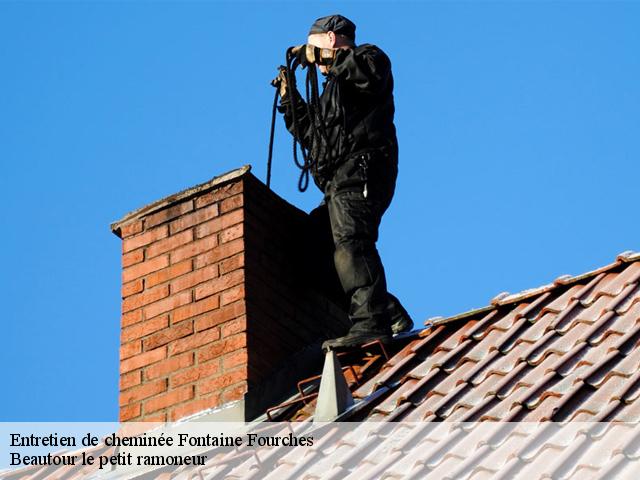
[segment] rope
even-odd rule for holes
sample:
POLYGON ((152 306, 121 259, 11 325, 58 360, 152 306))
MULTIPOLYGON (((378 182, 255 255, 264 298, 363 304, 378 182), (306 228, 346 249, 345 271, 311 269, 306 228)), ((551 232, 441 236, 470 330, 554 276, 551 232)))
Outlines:
MULTIPOLYGON (((298 190, 303 193, 308 188, 310 171, 317 168, 317 159, 313 159, 310 150, 297 140, 303 138, 300 131, 301 126, 297 114, 298 98, 295 86, 295 73, 298 63, 290 48, 286 51, 285 75, 290 98, 290 110, 294 134, 293 139, 293 158, 295 164, 301 171, 298 183, 298 190), (298 156, 298 144, 303 157, 301 162, 298 156)), ((325 128, 325 124, 320 107, 317 73, 315 66, 308 66, 305 84, 306 104, 307 115, 312 127, 309 131, 309 137, 308 142, 309 146, 314 146, 317 134, 325 148, 329 144, 325 128)), ((267 167, 267 187, 270 187, 273 148, 278 94, 279 85, 275 85, 276 89, 272 111, 272 116, 267 167)), ((316 157, 320 152, 314 152, 316 157)))

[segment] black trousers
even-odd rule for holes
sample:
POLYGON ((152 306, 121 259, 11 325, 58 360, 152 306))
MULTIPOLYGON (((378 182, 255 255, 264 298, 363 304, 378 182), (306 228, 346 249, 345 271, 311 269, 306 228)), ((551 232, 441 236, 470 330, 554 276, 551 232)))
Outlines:
POLYGON ((391 333, 391 320, 407 314, 396 297, 388 293, 384 268, 376 246, 380 222, 393 197, 397 175, 397 159, 378 152, 370 152, 352 158, 341 167, 327 184, 323 203, 310 213, 316 234, 316 242, 324 246, 319 248, 320 254, 316 261, 325 265, 333 264, 342 289, 344 302, 353 325, 350 332, 376 332, 391 333))

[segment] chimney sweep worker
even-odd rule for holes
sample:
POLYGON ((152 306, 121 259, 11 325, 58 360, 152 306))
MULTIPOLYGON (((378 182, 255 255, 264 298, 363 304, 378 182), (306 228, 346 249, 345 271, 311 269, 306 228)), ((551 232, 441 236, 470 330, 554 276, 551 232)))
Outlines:
POLYGON ((376 340, 389 341, 392 334, 412 330, 413 322, 396 297, 388 293, 384 269, 376 247, 380 222, 393 197, 398 169, 398 149, 394 119, 393 81, 390 60, 382 50, 371 44, 355 45, 355 24, 340 14, 317 19, 309 31, 307 44, 293 48, 292 53, 303 67, 311 69, 317 65, 325 77, 315 116, 296 88, 294 75, 288 76, 292 85, 287 85, 287 74, 282 69, 278 81, 281 100, 278 109, 284 116, 286 127, 309 153, 314 182, 324 194, 323 203, 310 213, 312 217, 325 218, 333 239, 335 268, 349 303, 349 317, 353 325, 345 336, 325 341, 322 348, 326 351, 352 348, 376 340))

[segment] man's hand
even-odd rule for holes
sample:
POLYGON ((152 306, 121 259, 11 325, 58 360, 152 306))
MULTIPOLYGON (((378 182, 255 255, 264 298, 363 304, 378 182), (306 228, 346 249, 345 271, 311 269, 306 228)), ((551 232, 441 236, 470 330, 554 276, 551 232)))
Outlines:
POLYGON ((286 67, 280 65, 278 76, 271 81, 271 85, 279 89, 279 94, 282 99, 286 95, 288 86, 287 82, 286 71, 286 67))
POLYGON ((327 65, 331 65, 335 58, 335 49, 317 47, 310 44, 296 46, 292 49, 292 53, 298 60, 303 67, 312 64, 327 65))

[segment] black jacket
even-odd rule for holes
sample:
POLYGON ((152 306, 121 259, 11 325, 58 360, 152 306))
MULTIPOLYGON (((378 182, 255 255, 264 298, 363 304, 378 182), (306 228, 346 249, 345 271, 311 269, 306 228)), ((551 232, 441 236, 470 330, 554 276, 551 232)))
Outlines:
MULTIPOLYGON (((350 165, 359 154, 367 152, 382 153, 393 165, 397 164, 397 142, 394 122, 393 79, 390 60, 382 50, 372 44, 363 44, 352 49, 339 49, 323 85, 324 89, 319 100, 327 140, 323 141, 319 131, 321 125, 316 125, 309 117, 306 104, 296 89, 290 89, 296 97, 296 118, 301 133, 297 141, 310 150, 311 159, 317 163, 312 172, 315 182, 323 192, 327 182, 333 179, 335 184, 338 177, 349 177, 353 169, 350 165)), ((295 136, 289 91, 281 101, 280 112, 284 113, 286 127, 295 136)))

